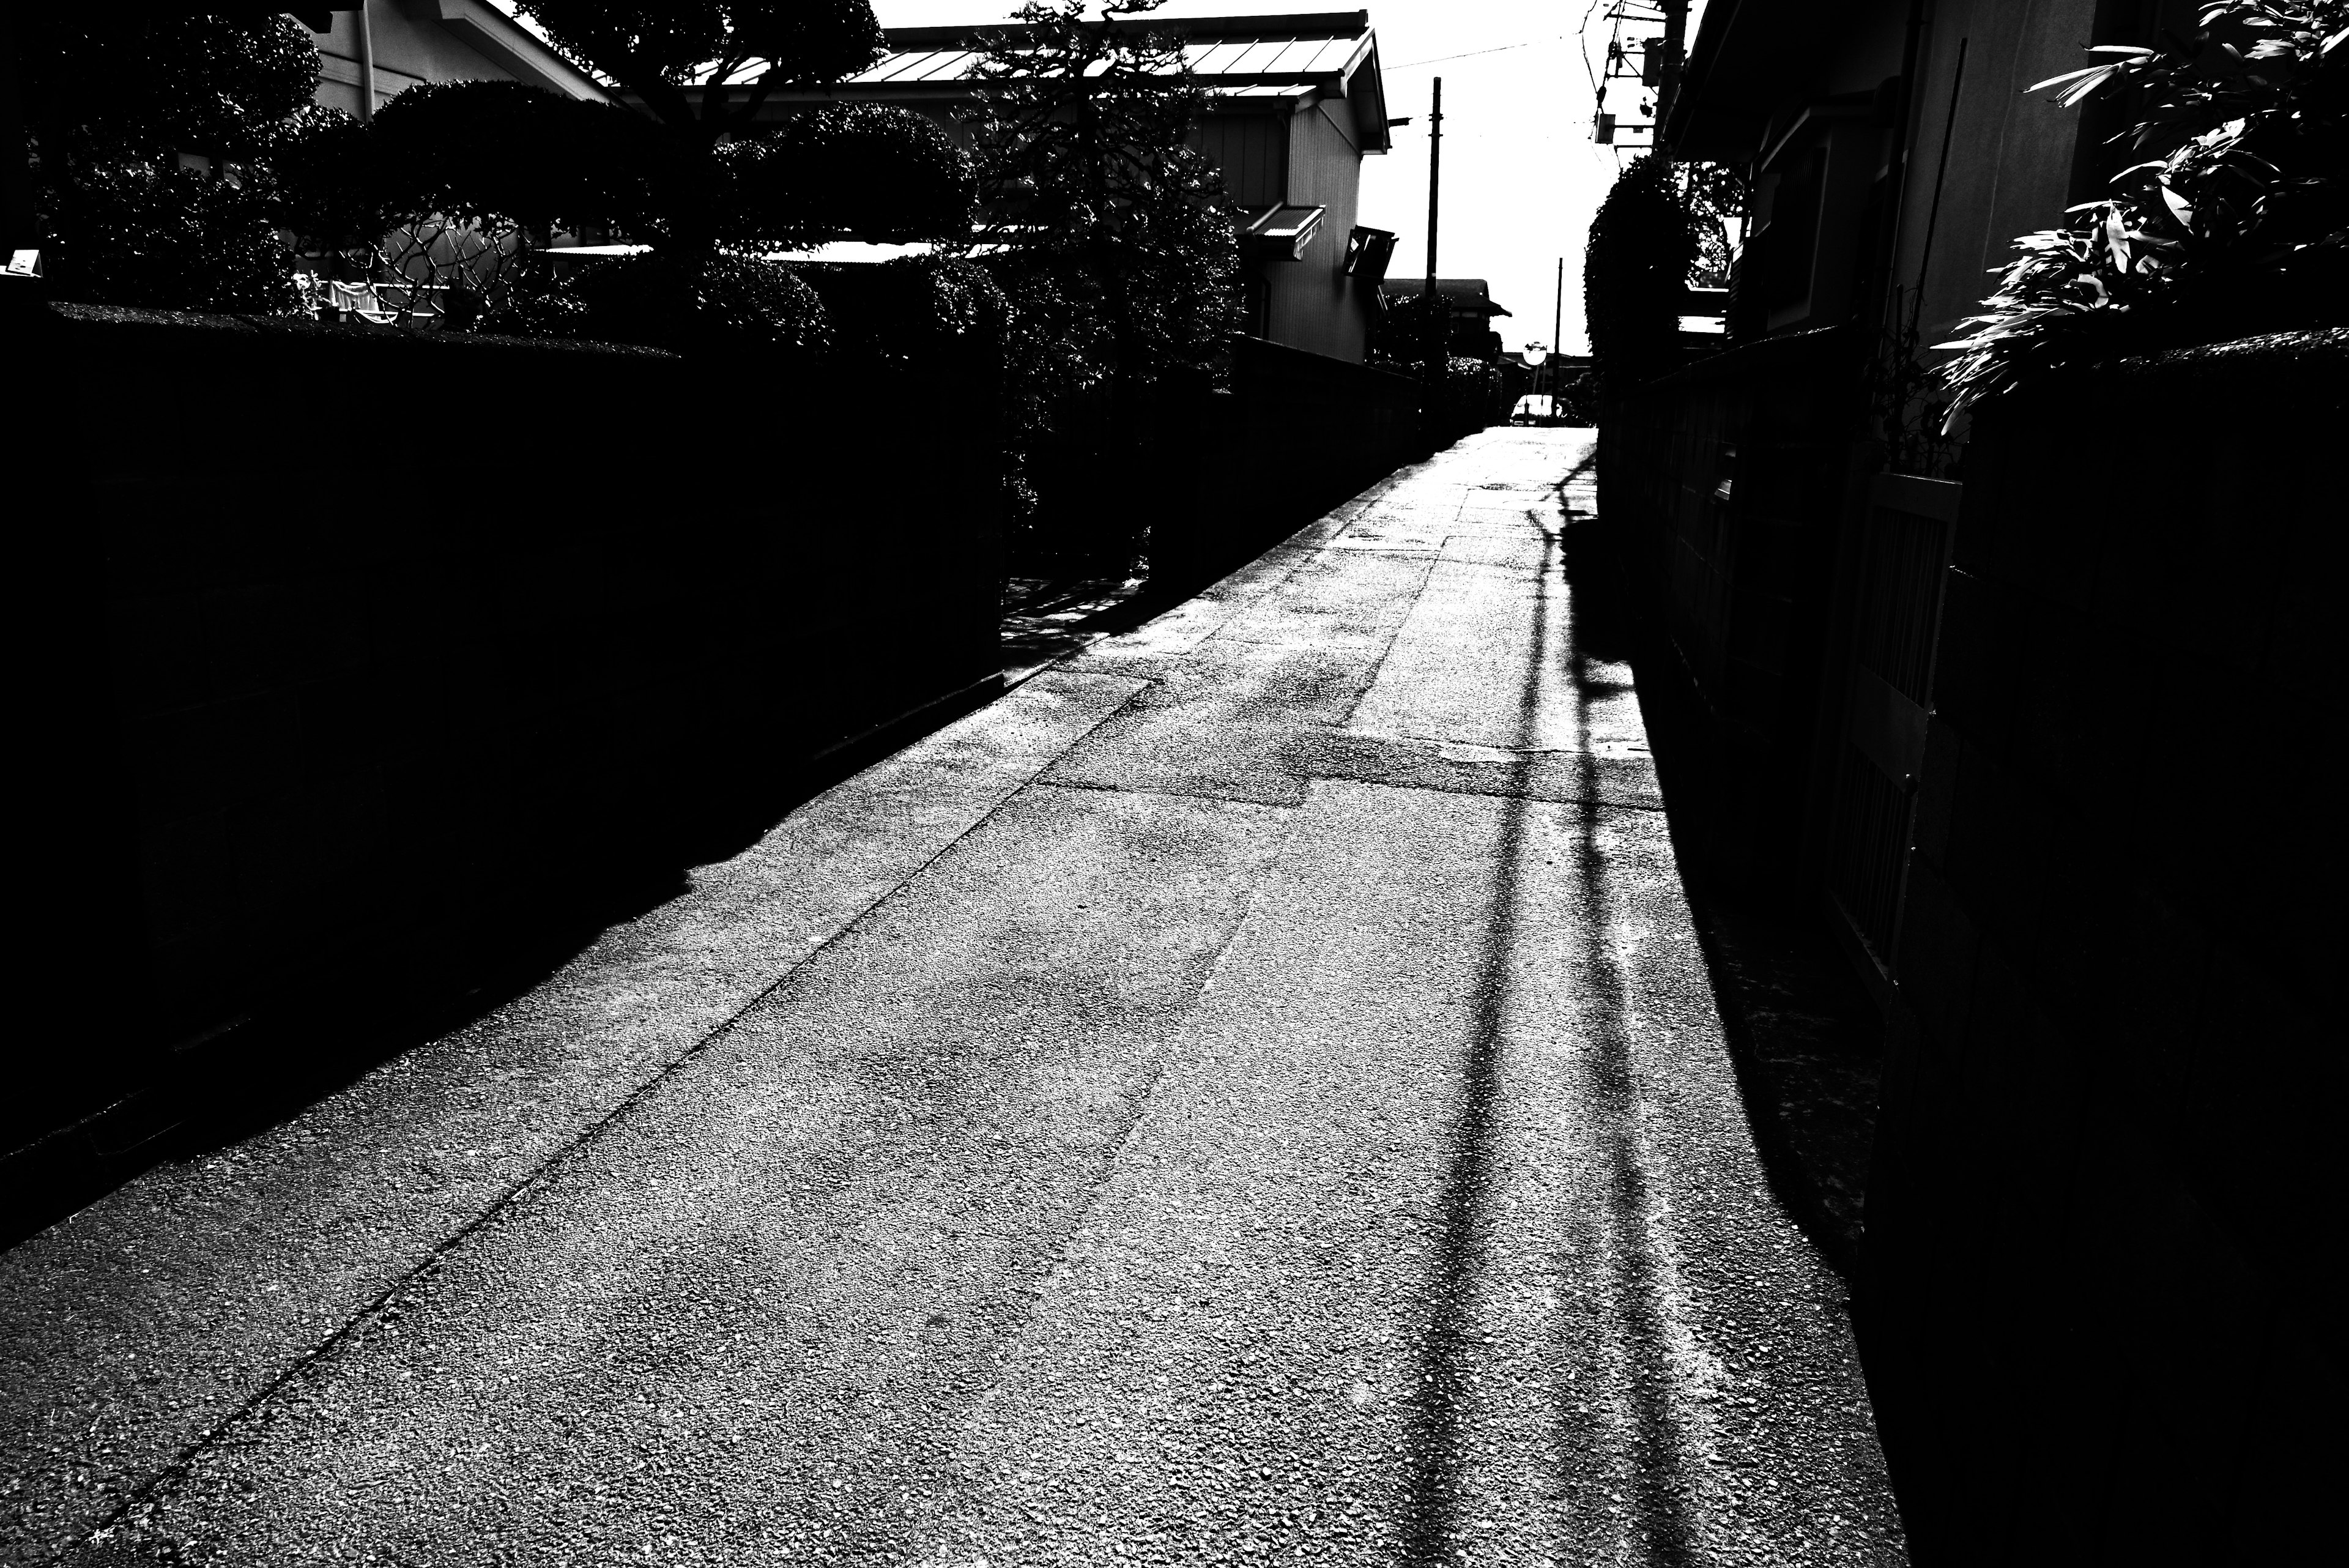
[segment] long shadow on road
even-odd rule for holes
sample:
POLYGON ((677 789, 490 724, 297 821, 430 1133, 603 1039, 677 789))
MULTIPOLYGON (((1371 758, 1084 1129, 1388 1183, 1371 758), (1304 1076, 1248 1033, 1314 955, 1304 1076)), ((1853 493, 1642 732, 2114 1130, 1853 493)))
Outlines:
POLYGON ((1873 1134, 1881 1049, 1881 1019, 1816 921, 1735 897, 1709 866, 1702 713, 1677 655, 1630 579, 1624 544, 1602 519, 1569 514, 1562 546, 1565 575, 1573 596, 1578 655, 1632 667, 1671 826, 1674 854, 1759 1158, 1774 1193, 1832 1268, 1848 1281, 1857 1263, 1865 1173, 1873 1134))
MULTIPOLYGON (((1475 1010, 1464 1053, 1462 1106, 1440 1222, 1433 1305, 1422 1363, 1421 1394, 1410 1441, 1412 1469, 1405 1562, 1430 1565, 1456 1560, 1454 1541, 1470 1516, 1466 1403, 1477 1280, 1487 1239, 1486 1199, 1494 1181, 1512 971, 1525 913, 1522 874, 1532 802, 1526 791, 1548 670, 1554 592, 1562 584, 1561 536, 1527 512, 1543 538, 1528 657, 1519 691, 1517 760, 1496 835, 1496 867, 1476 978, 1475 1010)), ((1588 789, 1575 811, 1573 879, 1582 945, 1580 979, 1592 1004, 1579 1014, 1597 1033, 1588 1084, 1589 1123, 1600 1128, 1609 1314, 1628 1374, 1618 1380, 1630 1430, 1609 1435, 1623 1443, 1648 1562, 1669 1568, 1692 1562, 1692 1531, 1677 1481, 1657 1280, 1646 1229, 1651 1199, 1636 1130, 1627 985, 1610 941, 1607 859, 1600 840, 1600 806, 1588 789)), ((1556 1416, 1564 1451, 1600 1449, 1598 1406, 1579 1409, 1568 1379, 1561 1378, 1556 1416)), ((1569 607, 1563 665, 1573 692, 1578 739, 1587 739, 1595 681, 1569 607)))

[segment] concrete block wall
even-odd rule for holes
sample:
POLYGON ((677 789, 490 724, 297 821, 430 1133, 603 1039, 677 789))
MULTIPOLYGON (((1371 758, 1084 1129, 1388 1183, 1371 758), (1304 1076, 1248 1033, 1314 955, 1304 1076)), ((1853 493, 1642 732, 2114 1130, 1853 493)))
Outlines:
POLYGON ((669 866, 715 824, 780 808, 802 762, 819 748, 995 671, 1000 585, 998 463, 981 420, 922 431, 922 462, 905 462, 906 387, 842 369, 800 383, 762 364, 691 364, 649 350, 57 306, 26 326, 42 358, 44 451, 12 454, 41 473, 51 504, 21 529, 44 552, 21 585, 17 632, 47 703, 26 738, 50 785, 33 897, 50 900, 33 969, 54 985, 13 1056, 14 1104, 0 1154, 151 1082, 179 1044, 324 985, 380 998, 566 890, 669 866))
POLYGON ((1781 904, 1799 900, 1817 874, 1806 866, 1806 826, 1825 792, 1818 737, 1821 683, 1828 658, 1837 558, 1847 530, 1858 429, 1857 340, 1837 328, 1755 343, 1702 360, 1621 400, 1601 418, 1600 514, 1621 534, 1670 633, 1701 730, 1702 765, 1692 777, 1702 792, 1682 804, 1712 867, 1753 896, 1781 904))
POLYGON ((1231 385, 1227 391, 1174 395, 1154 424, 1164 457, 1154 470, 1184 480, 1136 503, 1155 508, 1150 552, 1153 574, 1171 585, 1212 581, 1426 451, 1419 383, 1387 371, 1245 336, 1233 339, 1231 385))
POLYGON ((2295 1560, 2339 1460, 2344 1374, 2331 1271, 2339 1248, 2330 1153, 2341 1144, 2339 835, 2332 754, 2345 714, 2336 645, 2344 559, 2335 454, 2349 377, 2349 331, 2178 353, 1983 411, 1969 450, 1906 899, 1860 1302, 1871 1379, 1920 1563, 2267 1563, 2295 1560))

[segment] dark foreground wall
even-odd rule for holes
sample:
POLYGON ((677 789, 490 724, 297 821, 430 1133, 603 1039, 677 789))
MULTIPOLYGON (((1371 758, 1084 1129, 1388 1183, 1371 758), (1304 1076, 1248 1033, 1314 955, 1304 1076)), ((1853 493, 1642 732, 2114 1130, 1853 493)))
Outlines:
POLYGON ((1862 1322, 1872 1384, 1920 1563, 2280 1563, 2319 1537, 2343 1453, 2337 1158, 2343 1139, 2341 785, 2344 540, 2340 465, 2349 332, 2183 353, 1984 411, 1970 448, 1917 805, 1876 1166, 1868 1194, 1862 1322))
POLYGON ((213 1032, 329 985, 381 1002, 574 888, 684 857, 711 825, 770 807, 811 753, 994 670, 1001 567, 989 397, 961 399, 969 419, 905 427, 916 388, 829 371, 813 379, 764 364, 688 363, 657 351, 58 306, 14 314, 12 469, 13 528, 18 676, 29 694, 19 741, 39 797, 26 898, 41 932, 19 957, 35 995, 14 1034, 0 1153, 152 1083, 213 1032))
POLYGON ((1160 470, 1181 483, 1157 498, 1150 549, 1154 575, 1177 585, 1202 583, 1253 557, 1315 517, 1425 452, 1418 383, 1388 372, 1253 338, 1234 340, 1231 387, 1174 411, 1163 435, 1174 449, 1160 470))
POLYGON ((1837 559, 1854 535, 1850 517, 1881 454, 1859 439, 1861 344, 1847 328, 1833 328, 1756 342, 1708 358, 1611 402, 1601 417, 1599 460, 1599 510, 1677 653, 1676 680, 1693 753, 1676 810, 1704 862, 1744 896, 1775 905, 1805 899, 1817 882, 1830 755, 1822 739, 1835 661, 1837 559))

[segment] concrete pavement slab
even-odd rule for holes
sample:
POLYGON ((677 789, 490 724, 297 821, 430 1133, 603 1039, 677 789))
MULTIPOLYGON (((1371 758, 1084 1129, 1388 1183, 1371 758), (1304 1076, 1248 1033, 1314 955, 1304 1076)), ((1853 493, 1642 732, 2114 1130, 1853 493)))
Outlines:
POLYGON ((947 1464, 962 1410, 983 1391, 1162 1067, 1164 1051, 1281 840, 1279 811, 1232 803, 1035 789, 1005 806, 750 1009, 736 1024, 228 1429, 117 1531, 123 1547, 208 1562, 802 1563, 898 1561, 947 1492, 947 1464))
POLYGON ((806 805, 743 856, 695 871, 690 892, 601 937, 550 981, 458 1033, 400 1056, 302 1116, 200 1162, 157 1168, 0 1258, 0 1562, 46 1562, 283 1376, 521 1183, 993 810, 1071 742, 1141 690, 1133 680, 1049 674, 806 805))
POLYGON ((1843 1318, 1840 1287, 1764 1189, 1661 820, 1654 814, 1319 783, 1269 876, 1002 1374, 962 1433, 963 1498, 924 1562, 955 1563, 1897 1563, 1899 1538, 1843 1318))

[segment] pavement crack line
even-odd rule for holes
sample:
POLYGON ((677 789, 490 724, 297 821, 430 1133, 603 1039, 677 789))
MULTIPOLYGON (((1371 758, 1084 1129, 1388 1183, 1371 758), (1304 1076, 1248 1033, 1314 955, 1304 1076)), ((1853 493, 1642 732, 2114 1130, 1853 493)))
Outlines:
POLYGON ((730 1033, 795 974, 864 925, 868 919, 1003 812, 1010 803, 1040 782, 1040 775, 1148 689, 1144 683, 1039 764, 1029 776, 820 942, 791 959, 771 980, 719 1023, 518 1179, 351 1313, 334 1331, 285 1366, 273 1379, 222 1416, 137 1485, 84 1537, 85 1542, 104 1542, 121 1521, 171 1483, 189 1475, 197 1459, 302 1376, 339 1352, 394 1299, 423 1279, 478 1231, 544 1184, 657 1090, 730 1033))
MULTIPOLYGON (((1014 1293, 1019 1303, 1016 1319, 997 1337, 988 1351, 989 1375, 984 1387, 976 1390, 969 1407, 975 1411, 1004 1386, 1005 1373, 1043 1304, 1047 1284, 1070 1260, 1069 1247, 1099 1204, 1133 1134, 1148 1114, 1161 1079, 1181 1037, 1177 1030, 1154 1054, 1131 1097, 1131 1109, 1104 1147, 1094 1178, 1081 1202, 1071 1207, 1059 1241, 1044 1265, 1030 1275, 1030 1288, 1014 1293)), ((1270 877, 1262 876, 1251 886, 1236 919, 1214 955, 1192 1004, 1214 989, 1226 959, 1249 927, 1270 877)), ((1281 841, 1272 858, 1287 853, 1296 817, 1296 807, 1268 807, 1278 814, 1281 841)), ((1039 779, 1015 794, 1039 788, 1098 788, 1091 785, 1064 785, 1039 779)), ((1223 802, 1223 798, 1179 795, 1174 797, 1223 802)), ((1166 794, 1172 792, 1117 792, 1166 794)))
MULTIPOLYGON (((1410 616, 1407 610, 1391 629, 1370 663, 1366 678, 1332 727, 1342 731, 1350 725, 1361 704, 1376 683, 1410 616)), ((1449 548, 1454 535, 1447 531, 1437 543, 1433 552, 1418 557, 1426 563, 1411 597, 1413 608, 1424 594, 1436 565, 1445 558, 1444 552, 1449 548)), ((1467 505, 1467 493, 1463 492, 1451 523, 1456 526, 1467 505)), ((1316 553, 1317 558, 1343 536, 1343 528, 1316 553)), ((1345 524, 1350 529, 1361 517, 1360 512, 1345 524)))

